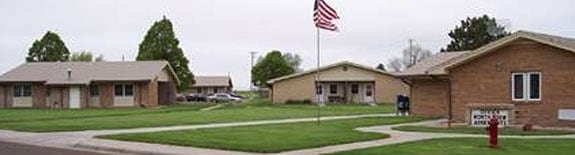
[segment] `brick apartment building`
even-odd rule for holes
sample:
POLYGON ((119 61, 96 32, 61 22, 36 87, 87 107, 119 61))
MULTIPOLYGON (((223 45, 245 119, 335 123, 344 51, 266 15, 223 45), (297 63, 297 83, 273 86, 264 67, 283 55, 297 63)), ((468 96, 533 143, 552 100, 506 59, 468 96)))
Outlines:
POLYGON ((168 104, 175 100, 176 89, 176 85, 179 81, 168 63, 164 61, 139 61, 135 62, 47 62, 25 63, 11 70, 0 76, 0 108, 24 107, 43 108, 79 108, 102 107, 147 107, 156 106, 159 104, 168 104))
POLYGON ((439 53, 423 61, 398 75, 411 85, 411 106, 412 114, 420 116, 441 116, 447 118, 452 118, 453 122, 480 126, 485 125, 487 118, 495 114, 503 124, 531 124, 543 126, 575 127, 575 39, 524 31, 520 31, 472 51, 452 52, 439 53))

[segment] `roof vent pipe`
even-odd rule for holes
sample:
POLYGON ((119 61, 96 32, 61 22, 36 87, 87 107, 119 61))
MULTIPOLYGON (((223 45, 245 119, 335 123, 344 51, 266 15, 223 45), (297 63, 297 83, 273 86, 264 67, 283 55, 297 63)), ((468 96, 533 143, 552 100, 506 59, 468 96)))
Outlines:
POLYGON ((68 76, 68 80, 71 80, 72 73, 72 69, 68 68, 67 70, 68 76))

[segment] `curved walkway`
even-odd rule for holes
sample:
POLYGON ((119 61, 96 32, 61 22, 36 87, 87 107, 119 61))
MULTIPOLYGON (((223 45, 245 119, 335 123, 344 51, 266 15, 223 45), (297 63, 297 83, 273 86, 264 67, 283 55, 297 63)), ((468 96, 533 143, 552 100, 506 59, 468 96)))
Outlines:
MULTIPOLYGON (((299 119, 271 120, 246 122, 222 123, 199 125, 191 125, 167 127, 140 128, 134 129, 106 130, 83 131, 75 132, 43 133, 30 133, 0 130, 0 140, 3 141, 27 144, 60 148, 105 151, 116 153, 137 154, 207 154, 213 155, 228 154, 257 154, 255 153, 221 150, 202 148, 177 146, 136 142, 131 142, 99 139, 93 138, 94 136, 111 134, 134 133, 151 132, 211 128, 254 125, 305 122, 315 121, 317 118, 301 118, 299 119)), ((410 132, 391 130, 392 127, 407 125, 424 125, 435 124, 445 120, 434 120, 412 123, 408 123, 357 128, 356 130, 366 132, 373 132, 389 134, 391 138, 360 142, 306 149, 284 152, 277 154, 296 155, 306 154, 304 155, 332 153, 343 151, 401 143, 436 138, 473 137, 486 137, 486 135, 468 134, 436 133, 410 132)), ((393 117, 396 115, 390 114, 376 114, 372 115, 364 115, 342 116, 322 117, 322 120, 350 119, 368 117, 393 117)), ((575 138, 575 135, 554 135, 552 136, 499 136, 503 138, 575 138)))
MULTIPOLYGON (((410 132, 394 130, 392 128, 394 127, 408 125, 422 125, 437 124, 440 122, 445 122, 445 120, 434 120, 430 121, 426 121, 413 123, 409 123, 389 125, 366 127, 358 128, 355 130, 366 132, 372 132, 389 134, 390 138, 378 140, 360 142, 345 144, 328 146, 324 147, 292 151, 288 152, 280 153, 283 154, 289 155, 314 154, 324 154, 365 148, 382 146, 386 145, 417 141, 429 139, 440 138, 474 137, 487 137, 487 135, 475 134, 442 133, 420 132, 410 132)), ((499 138, 526 138, 530 139, 551 138, 575 138, 575 134, 571 135, 552 135, 530 136, 500 135, 499 138)))
MULTIPOLYGON (((254 154, 248 153, 210 149, 190 147, 184 147, 167 145, 132 142, 97 139, 93 137, 103 135, 131 133, 158 132, 163 131, 188 130, 192 129, 211 128, 257 125, 305 122, 310 122, 318 120, 314 117, 312 118, 300 118, 292 119, 270 120, 242 122, 219 123, 207 124, 188 125, 161 127, 108 130, 97 130, 66 132, 38 133, 20 132, 16 131, 0 130, 0 141, 50 147, 76 149, 105 150, 116 153, 143 154, 231 154, 254 154)), ((348 119, 371 117, 394 117, 394 114, 368 114, 364 115, 330 116, 321 117, 321 120, 325 121, 329 120, 348 119)))

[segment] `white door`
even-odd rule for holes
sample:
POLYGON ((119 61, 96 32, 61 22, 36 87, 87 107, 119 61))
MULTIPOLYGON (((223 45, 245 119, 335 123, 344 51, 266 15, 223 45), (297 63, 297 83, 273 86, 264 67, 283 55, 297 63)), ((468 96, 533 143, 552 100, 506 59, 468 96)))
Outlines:
POLYGON ((317 85, 316 86, 316 103, 322 103, 326 102, 324 100, 324 94, 323 85, 321 84, 317 85))
POLYGON ((374 93, 373 84, 370 83, 368 84, 363 85, 365 86, 364 101, 366 103, 370 103, 374 102, 374 93))
POLYGON ((71 109, 75 109, 80 108, 80 88, 76 86, 72 86, 74 87, 70 87, 69 92, 69 106, 71 109))

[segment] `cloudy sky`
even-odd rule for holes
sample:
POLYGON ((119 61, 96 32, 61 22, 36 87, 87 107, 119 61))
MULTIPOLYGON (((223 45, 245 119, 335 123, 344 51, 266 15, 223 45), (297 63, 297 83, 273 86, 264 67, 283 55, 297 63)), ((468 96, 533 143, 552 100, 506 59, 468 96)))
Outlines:
MULTIPOLYGON (((234 80, 237 89, 248 89, 250 58, 249 51, 257 51, 260 55, 273 49, 301 54, 303 61, 303 67, 307 69, 315 66, 315 31, 312 20, 313 0, 124 0, 0 0, 0 74, 24 62, 28 50, 34 40, 39 39, 48 30, 57 32, 65 42, 68 48, 74 52, 86 50, 99 54, 103 54, 108 61, 120 61, 123 54, 127 60, 132 60, 136 57, 138 46, 150 25, 164 15, 174 23, 174 29, 180 41, 180 45, 191 62, 190 66, 195 75, 226 75, 230 73, 234 80)), ((370 66, 386 63, 388 59, 400 56, 403 48, 407 47, 407 39, 413 39, 423 47, 435 52, 448 43, 447 32, 466 17, 487 14, 498 19, 512 31, 523 30, 534 31, 575 38, 575 0, 540 0, 536 1, 518 0, 332 0, 325 0, 336 9, 342 18, 340 33, 322 32, 322 65, 347 60, 370 66)))

